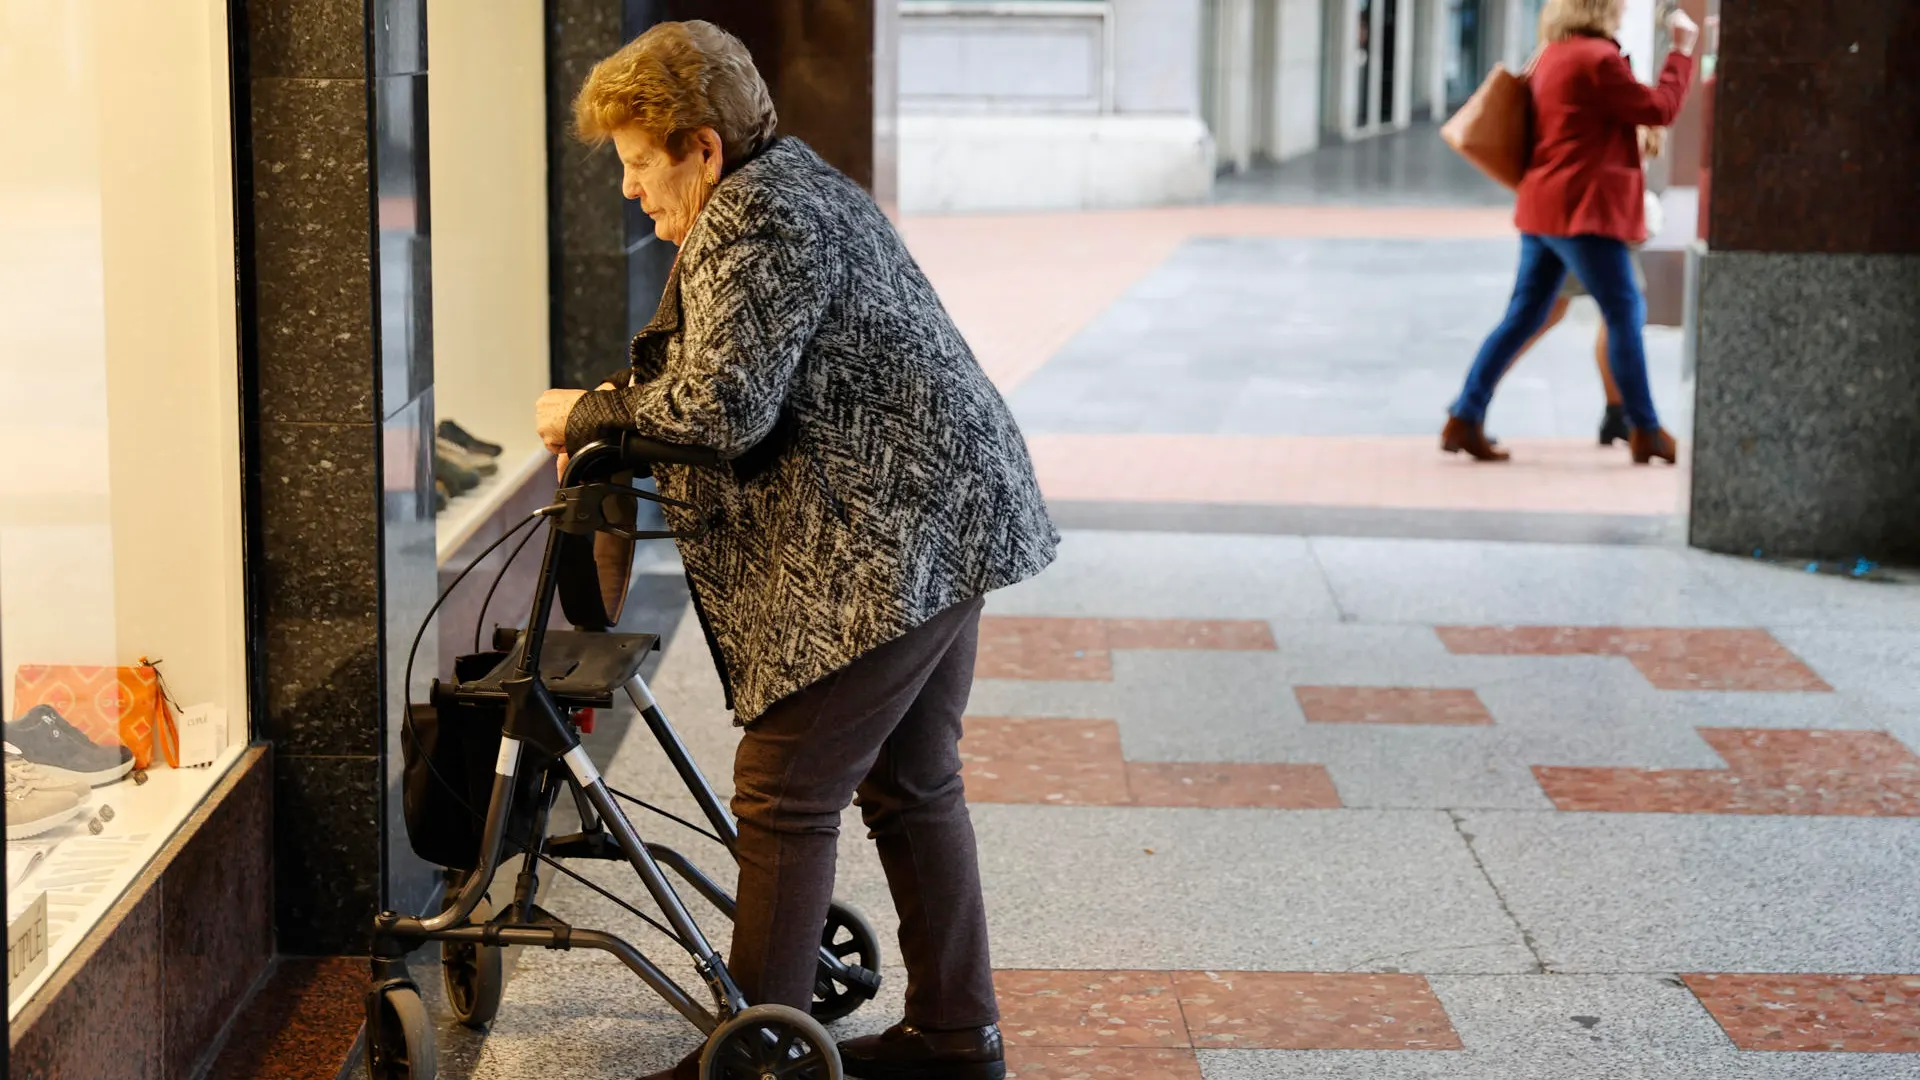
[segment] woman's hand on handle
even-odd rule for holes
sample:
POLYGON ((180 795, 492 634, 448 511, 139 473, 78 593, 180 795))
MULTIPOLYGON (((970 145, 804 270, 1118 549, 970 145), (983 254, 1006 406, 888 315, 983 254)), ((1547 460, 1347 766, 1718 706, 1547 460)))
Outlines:
MULTIPOLYGON (((537 433, 546 449, 557 456, 556 468, 557 476, 563 480, 569 456, 566 450, 566 432, 568 420, 573 408, 586 391, 560 388, 546 391, 537 399, 535 423, 537 433)), ((612 382, 604 382, 594 389, 601 391, 617 389, 612 382)))
POLYGON ((1684 10, 1676 7, 1669 16, 1667 22, 1671 37, 1674 51, 1690 57, 1694 52, 1700 36, 1700 28, 1684 10))
POLYGON ((574 389, 552 389, 546 391, 537 399, 535 420, 536 432, 546 449, 557 454, 566 450, 566 431, 568 418, 574 406, 586 392, 574 389))

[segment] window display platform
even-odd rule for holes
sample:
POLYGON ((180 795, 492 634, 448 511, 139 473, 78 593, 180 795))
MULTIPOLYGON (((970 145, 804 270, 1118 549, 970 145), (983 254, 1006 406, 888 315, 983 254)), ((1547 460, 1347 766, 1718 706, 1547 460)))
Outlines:
POLYGON ((48 963, 25 987, 11 988, 10 1023, 163 848, 246 751, 243 745, 231 746, 210 765, 176 770, 160 765, 148 771, 148 782, 139 785, 130 777, 92 790, 86 813, 44 833, 7 843, 7 898, 9 923, 44 893, 48 899, 48 963))
POLYGON ((540 469, 552 469, 555 458, 536 442, 531 445, 508 445, 498 460, 499 470, 494 474, 483 478, 477 487, 451 499, 436 520, 437 561, 442 566, 456 552, 540 469))

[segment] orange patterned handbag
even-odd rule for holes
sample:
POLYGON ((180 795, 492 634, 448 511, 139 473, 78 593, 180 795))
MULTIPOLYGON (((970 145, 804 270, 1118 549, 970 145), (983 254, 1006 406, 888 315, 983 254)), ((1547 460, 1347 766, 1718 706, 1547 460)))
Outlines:
POLYGON ((122 667, 59 665, 20 665, 15 673, 16 712, 23 714, 36 706, 49 705, 97 744, 125 746, 132 751, 135 769, 148 769, 157 743, 169 766, 178 765, 178 734, 168 696, 156 662, 141 656, 138 666, 122 667))

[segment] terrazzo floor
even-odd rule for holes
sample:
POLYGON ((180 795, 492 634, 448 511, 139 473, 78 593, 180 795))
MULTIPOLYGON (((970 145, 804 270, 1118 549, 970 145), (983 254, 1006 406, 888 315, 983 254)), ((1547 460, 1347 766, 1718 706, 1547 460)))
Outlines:
MULTIPOLYGON (((1920 582, 1855 582, 1673 548, 1069 531, 1053 570, 990 598, 963 754, 981 848, 1012 1074, 1021 1078, 1462 1078, 1907 1078, 1920 1068, 1920 594, 1920 582)), ((630 1079, 667 1066, 695 1044, 695 1033, 611 959, 534 950, 516 956, 504 1006, 489 1032, 441 1027, 442 1076, 457 1080, 551 1076, 630 1079)), ((723 793, 735 737, 697 627, 684 623, 660 662, 653 689, 723 793)), ((612 783, 684 814, 692 804, 643 728, 597 746, 612 783)), ((551 883, 546 904, 578 925, 614 928, 687 977, 671 946, 582 885, 551 883)), ((843 831, 839 894, 891 931, 885 881, 852 817, 843 831)), ((888 964, 882 997, 837 1027, 842 1036, 876 1029, 897 1018, 903 972, 888 964)), ((633 897, 632 875, 594 866, 588 875, 633 897)), ((688 849, 726 881, 726 859, 696 839, 688 849)), ((676 841, 677 826, 642 820, 648 838, 676 841)))

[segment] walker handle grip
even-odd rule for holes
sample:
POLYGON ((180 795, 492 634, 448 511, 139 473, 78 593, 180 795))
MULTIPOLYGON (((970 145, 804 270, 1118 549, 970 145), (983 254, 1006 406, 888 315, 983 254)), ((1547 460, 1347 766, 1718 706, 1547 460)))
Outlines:
POLYGON ((650 438, 632 432, 622 434, 620 443, 623 460, 626 464, 636 468, 655 463, 712 466, 722 463, 718 452, 710 448, 671 443, 650 438))

